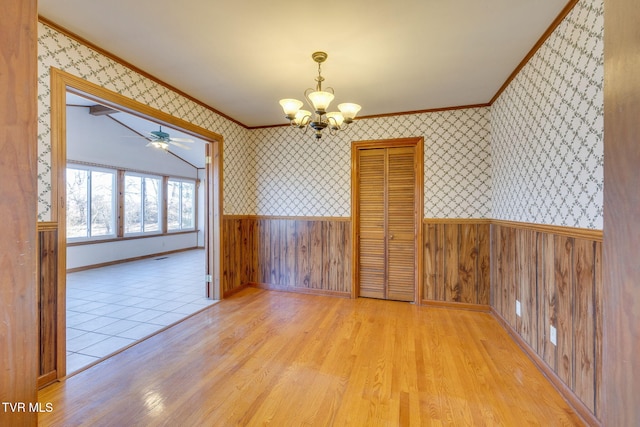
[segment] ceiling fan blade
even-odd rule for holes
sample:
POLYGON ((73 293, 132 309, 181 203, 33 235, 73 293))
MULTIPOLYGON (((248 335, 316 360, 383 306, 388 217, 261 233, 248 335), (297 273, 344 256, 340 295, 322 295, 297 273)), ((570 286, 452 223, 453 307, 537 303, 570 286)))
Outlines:
POLYGON ((170 141, 186 143, 193 143, 194 141, 194 140, 186 138, 175 138, 171 137, 170 140, 170 141))
POLYGON ((172 138, 169 142, 171 144, 184 149, 189 150, 192 148, 179 142, 175 142, 172 138))

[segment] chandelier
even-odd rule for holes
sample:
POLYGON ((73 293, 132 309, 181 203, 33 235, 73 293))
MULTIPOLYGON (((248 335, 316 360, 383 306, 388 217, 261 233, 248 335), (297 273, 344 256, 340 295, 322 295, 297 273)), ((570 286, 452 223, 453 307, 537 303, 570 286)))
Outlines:
POLYGON ((324 128, 328 128, 331 133, 345 128, 353 121, 362 106, 352 103, 342 103, 338 105, 339 112, 327 112, 329 105, 334 98, 334 92, 333 88, 329 87, 323 90, 322 83, 325 79, 321 75, 321 65, 327 58, 327 53, 323 52, 314 52, 311 57, 318 65, 318 77, 315 79, 317 83, 315 89, 309 88, 303 94, 314 113, 301 109, 303 102, 296 99, 282 99, 279 102, 283 109, 286 117, 294 127, 307 129, 310 127, 314 129, 316 139, 321 139, 324 128))

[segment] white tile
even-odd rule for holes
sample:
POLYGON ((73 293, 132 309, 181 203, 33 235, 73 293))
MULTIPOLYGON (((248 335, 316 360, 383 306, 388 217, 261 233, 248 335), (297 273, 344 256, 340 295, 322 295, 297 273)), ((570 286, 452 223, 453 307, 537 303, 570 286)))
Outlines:
POLYGON ((73 373, 81 368, 90 364, 100 359, 97 357, 76 353, 71 353, 67 358, 66 362, 67 374, 73 373))
POLYGON ((132 328, 119 334, 120 337, 122 337, 139 340, 140 339, 150 335, 154 333, 163 327, 163 326, 152 324, 144 323, 140 325, 132 328))
POLYGON ((70 353, 67 362, 67 372, 72 372, 80 367, 116 350, 115 344, 125 345, 154 333, 165 326, 171 324, 215 302, 204 298, 204 250, 198 250, 171 254, 162 260, 149 259, 67 274, 67 346, 70 353), (77 352, 90 347, 93 353, 77 352), (112 339, 119 337, 125 341, 112 339))
POLYGON ((110 317, 103 316, 99 316, 89 321, 75 325, 74 327, 77 329, 89 331, 94 331, 104 326, 108 325, 117 321, 119 319, 110 317))
POLYGON ((120 319, 130 319, 134 316, 144 311, 144 308, 127 306, 113 306, 113 311, 107 315, 110 317, 114 317, 120 319))
POLYGON ((134 327, 144 324, 143 323, 123 319, 102 327, 95 331, 99 333, 115 336, 119 336, 123 332, 134 327))
POLYGON ((167 326, 182 320, 186 317, 180 313, 165 313, 161 315, 151 319, 147 322, 150 323, 155 324, 163 326, 167 326))
POLYGON ((144 309, 143 311, 135 315, 128 317, 128 320, 131 320, 143 322, 148 322, 152 319, 160 315, 166 313, 163 311, 148 309, 144 309))
POLYGON ((108 355, 130 344, 135 342, 135 340, 121 337, 110 337, 108 338, 88 347, 81 350, 80 353, 92 356, 99 357, 103 357, 108 355))
POLYGON ((82 330, 73 328, 71 327, 67 327, 66 332, 66 339, 69 340, 76 338, 87 333, 87 331, 82 330))
POLYGON ((85 348, 95 344, 106 339, 110 337, 109 335, 101 334, 93 332, 87 332, 87 333, 72 339, 67 340, 67 351, 77 352, 85 348))

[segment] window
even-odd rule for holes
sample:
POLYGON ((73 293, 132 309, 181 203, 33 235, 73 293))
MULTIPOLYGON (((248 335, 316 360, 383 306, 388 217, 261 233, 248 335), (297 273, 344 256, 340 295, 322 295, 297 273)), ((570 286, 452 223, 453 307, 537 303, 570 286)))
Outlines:
POLYGON ((124 204, 124 234, 141 233, 157 233, 162 232, 161 204, 162 200, 161 191, 162 178, 149 176, 129 174, 125 174, 124 191, 124 195, 125 199, 124 204))
POLYGON ((111 171, 88 167, 68 167, 66 172, 67 188, 67 239, 80 239, 103 238, 115 236, 115 184, 116 176, 115 171, 111 171))
POLYGON ((195 229, 195 182, 169 179, 167 185, 167 226, 170 231, 195 229))

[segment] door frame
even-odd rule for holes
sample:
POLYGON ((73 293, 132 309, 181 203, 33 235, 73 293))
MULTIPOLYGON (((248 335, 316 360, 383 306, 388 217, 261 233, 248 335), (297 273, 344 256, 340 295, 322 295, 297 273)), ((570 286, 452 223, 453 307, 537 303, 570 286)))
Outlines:
POLYGON ((203 277, 207 298, 222 299, 221 285, 223 252, 222 222, 223 204, 222 196, 223 182, 223 137, 216 133, 134 100, 51 66, 50 72, 51 94, 51 151, 52 165, 51 204, 52 222, 57 224, 57 268, 56 277, 57 285, 55 315, 56 351, 56 375, 58 379, 66 376, 66 181, 65 174, 67 158, 66 149, 66 93, 71 92, 93 100, 109 107, 170 127, 179 129, 206 142, 205 151, 207 158, 205 168, 205 227, 204 236, 206 259, 206 274, 211 276, 211 281, 207 283, 203 277))
POLYGON ((358 298, 359 292, 359 236, 360 215, 358 202, 359 196, 359 182, 358 178, 359 166, 358 150, 381 148, 408 147, 415 147, 414 166, 416 173, 414 221, 416 225, 415 248, 416 259, 414 303, 420 305, 422 300, 422 287, 423 253, 422 247, 423 235, 422 226, 423 222, 424 198, 424 137, 412 137, 408 138, 356 141, 352 142, 351 151, 351 186, 352 240, 352 268, 353 276, 351 298, 358 298))

